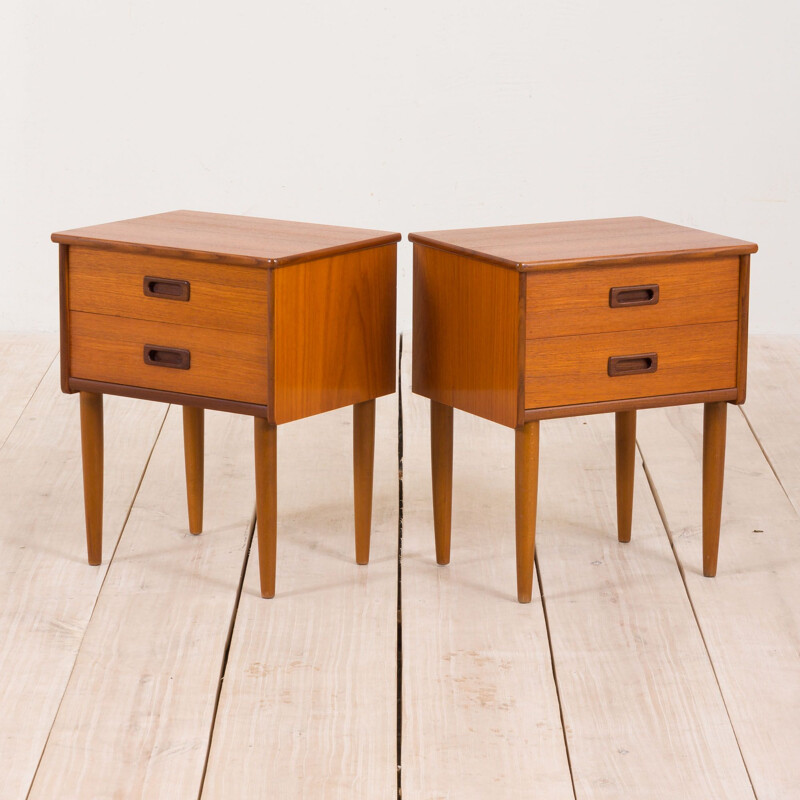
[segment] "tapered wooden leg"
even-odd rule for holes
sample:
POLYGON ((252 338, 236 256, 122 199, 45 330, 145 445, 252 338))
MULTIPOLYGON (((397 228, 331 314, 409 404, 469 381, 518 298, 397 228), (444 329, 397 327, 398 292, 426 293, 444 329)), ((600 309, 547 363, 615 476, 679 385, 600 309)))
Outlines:
POLYGON ((353 405, 353 461, 354 483, 355 537, 356 562, 361 565, 367 564, 369 560, 372 510, 375 432, 375 399, 353 405))
POLYGON ((538 486, 539 439, 539 420, 524 423, 523 428, 516 430, 515 447, 515 488, 517 584, 518 599, 521 604, 531 602, 535 546, 535 538, 538 486))
POLYGON ((635 466, 636 428, 636 410, 617 412, 615 416, 616 438, 616 489, 618 540, 624 543, 630 542, 631 536, 635 466))
POLYGON ((707 577, 714 577, 716 573, 720 530, 726 439, 726 421, 727 403, 723 402, 705 403, 704 410, 703 460, 703 574, 707 577))
POLYGON ((431 400, 431 452, 433 507, 436 559, 438 564, 445 565, 450 562, 452 495, 453 429, 453 408, 431 400))
POLYGON ((256 416, 254 426, 256 494, 257 528, 257 535, 259 558, 259 567, 262 598, 274 598, 275 590, 277 511, 277 429, 265 419, 256 416))
POLYGON ((202 531, 203 521, 204 463, 204 409, 184 405, 183 412, 184 449, 189 524, 190 533, 198 534, 202 531))
POLYGON ((103 394, 80 392, 80 409, 84 494, 86 532, 88 559, 89 565, 100 565, 102 560, 103 506, 104 439, 103 434, 103 394))

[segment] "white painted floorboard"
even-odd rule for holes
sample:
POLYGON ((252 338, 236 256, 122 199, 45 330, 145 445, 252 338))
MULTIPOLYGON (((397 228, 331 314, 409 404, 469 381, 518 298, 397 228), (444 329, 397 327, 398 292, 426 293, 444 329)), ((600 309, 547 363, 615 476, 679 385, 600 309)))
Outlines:
MULTIPOLYGON (((166 405, 107 397, 104 565, 86 565, 77 398, 61 395, 53 337, 0 337, 0 535, 0 799, 19 800, 31 798, 187 798, 310 798, 391 798, 397 790, 397 397, 379 399, 372 560, 367 568, 354 564, 350 409, 280 427, 277 595, 269 602, 258 596, 257 547, 247 556, 254 506, 252 419, 207 411, 206 532, 188 535, 179 408, 173 408, 159 437, 166 405)), ((800 342, 792 338, 752 337, 747 405, 729 408, 727 469, 718 577, 701 577, 700 474, 702 407, 640 411, 638 442, 647 473, 637 467, 633 538, 629 546, 616 543, 612 415, 543 422, 537 548, 543 594, 526 607, 515 602, 513 471, 513 432, 456 412, 452 563, 444 569, 435 565, 431 507, 428 402, 403 387, 402 784, 403 798, 733 798, 795 800, 800 793, 800 342)))

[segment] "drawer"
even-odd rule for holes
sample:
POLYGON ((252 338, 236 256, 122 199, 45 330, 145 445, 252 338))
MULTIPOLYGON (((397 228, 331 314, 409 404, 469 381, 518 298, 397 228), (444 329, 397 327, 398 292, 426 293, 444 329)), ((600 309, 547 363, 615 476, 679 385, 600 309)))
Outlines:
POLYGON ((737 319, 739 282, 739 257, 719 257, 692 261, 558 270, 528 273, 526 280, 526 339, 533 339, 582 333, 596 333, 731 321, 737 319), (617 292, 616 307, 611 306, 611 289, 622 290, 617 292))
POLYGON ((528 409, 731 388, 736 386, 737 346, 738 324, 734 321, 699 325, 681 326, 644 330, 534 339, 526 341, 525 378, 525 405, 528 409), (609 358, 655 354, 653 371, 625 374, 626 366, 644 368, 648 363, 622 362, 620 375, 609 376, 609 358))
POLYGON ((113 252, 71 245, 69 252, 69 310, 204 327, 253 334, 263 334, 267 327, 267 274, 265 269, 213 264, 165 257, 113 252))
POLYGON ((267 334, 257 335, 73 311, 69 315, 70 354, 70 373, 72 377, 265 405, 267 401, 267 334), (145 345, 188 352, 188 368, 180 361, 187 358, 185 353, 158 352, 153 354, 155 363, 145 363, 145 345))

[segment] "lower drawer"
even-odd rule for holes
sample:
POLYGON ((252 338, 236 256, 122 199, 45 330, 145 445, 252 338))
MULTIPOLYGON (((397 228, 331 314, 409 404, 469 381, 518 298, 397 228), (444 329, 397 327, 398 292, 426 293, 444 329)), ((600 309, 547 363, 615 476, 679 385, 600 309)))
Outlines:
POLYGON ((526 343, 525 384, 525 407, 529 409, 627 399, 642 397, 731 388, 736 386, 737 343, 738 323, 727 322, 597 334, 530 339, 526 343), (623 360, 614 376, 609 375, 609 358, 645 355, 651 359, 639 362, 623 360), (642 371, 630 373, 629 368, 642 371))
POLYGON ((262 336, 74 311, 69 314, 70 356, 70 377, 267 405, 267 335, 262 336))

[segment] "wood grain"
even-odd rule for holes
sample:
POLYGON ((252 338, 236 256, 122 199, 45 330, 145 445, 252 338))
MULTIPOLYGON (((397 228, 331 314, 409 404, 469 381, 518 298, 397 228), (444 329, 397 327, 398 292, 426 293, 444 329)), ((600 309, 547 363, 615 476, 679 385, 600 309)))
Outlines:
POLYGON ((88 626, 31 790, 30 798, 158 797, 197 798, 201 784, 224 653, 252 528, 253 486, 250 421, 232 414, 209 414, 206 423, 207 486, 206 536, 194 537, 186 533, 184 497, 180 487, 183 457, 180 410, 174 407, 169 413, 88 626))
POLYGON ((80 392, 80 413, 85 520, 88 563, 94 566, 99 565, 102 560, 104 468, 104 442, 103 395, 85 392, 80 392))
POLYGON ((433 521, 436 561, 440 565, 447 565, 450 561, 452 513, 453 451, 453 408, 432 400, 430 404, 430 439, 433 521))
POLYGON ((427 400, 409 391, 411 366, 409 362, 410 342, 403 340, 403 448, 402 654, 403 658, 402 795, 407 799, 451 797, 466 800, 541 798, 545 800, 573 800, 573 796, 541 601, 535 579, 531 605, 515 603, 514 433, 478 417, 456 412, 455 463, 453 490, 453 560, 448 568, 437 567, 431 545, 432 525, 429 410, 427 400))
MULTIPOLYGON (((25 797, 40 759, 106 573, 107 565, 92 568, 85 563, 84 512, 81 495, 81 452, 78 399, 59 393, 59 363, 53 363, 0 451, 0 562, 3 566, 0 584, 0 668, 4 677, 0 685, 0 747, 3 777, 0 795, 11 798, 25 797)), ((115 444, 105 456, 104 551, 113 552, 165 413, 165 407, 118 398, 107 398, 105 413, 106 438, 115 444)), ((21 384, 10 373, 15 361, 2 358, 3 388, 21 384)), ((63 785, 53 791, 59 797, 68 791, 63 785)), ((89 698, 85 708, 98 710, 89 698)), ((121 609, 123 619, 130 609, 121 609)))
POLYGON ((401 238, 398 233, 192 211, 181 210, 54 233, 51 238, 54 242, 93 247, 127 253, 167 255, 181 258, 246 266, 274 267, 396 242, 401 238))
MULTIPOLYGON (((722 513, 722 551, 717 575, 712 581, 702 576, 702 515, 700 491, 703 415, 699 407, 680 407, 642 415, 637 438, 666 520, 697 618, 758 799, 785 800, 795 797, 800 780, 800 761, 794 756, 800 748, 800 567, 800 520, 742 415, 732 408, 727 423, 727 471, 722 513)), ((751 350, 750 398, 746 407, 751 413, 758 409, 757 418, 751 420, 760 438, 772 431, 772 439, 762 440, 787 487, 791 485, 778 464, 797 470, 797 450, 792 451, 791 462, 778 459, 779 449, 769 449, 768 441, 784 440, 780 446, 791 450, 800 429, 785 402, 791 394, 797 395, 800 352, 791 360, 780 339, 772 338, 751 350)))
POLYGON ((517 598, 520 603, 530 603, 532 595, 532 583, 534 565, 539 463, 539 421, 531 421, 515 431, 515 483, 517 598))
POLYGON ((414 251, 414 332, 413 391, 438 402, 470 412, 510 427, 517 426, 519 301, 519 281, 516 275, 479 260, 416 245, 414 251))
POLYGON ((73 311, 70 315, 71 361, 72 376, 79 378, 189 394, 203 395, 251 403, 265 403, 267 395, 267 337, 158 322, 154 322, 73 311), (187 370, 151 366, 144 363, 143 351, 145 344, 173 348, 182 348, 191 351, 191 367, 187 370))
POLYGON ((254 444, 258 556, 261 597, 266 598, 273 598, 275 594, 277 537, 277 427, 262 418, 254 418, 254 444))
MULTIPOLYGON (((715 798, 755 800, 717 682, 645 474, 637 464, 633 508, 634 539, 630 545, 620 545, 615 534, 614 421, 609 415, 583 419, 552 420, 543 426, 537 544, 537 562, 546 604, 552 650, 576 793, 578 798, 657 798, 664 800, 715 798)), ((699 497, 699 449, 685 479, 684 493, 699 497)), ((661 412, 641 416, 640 424, 661 412)), ((699 516, 684 523, 699 525, 699 516)))
POLYGON ((60 347, 61 389, 64 393, 71 393, 68 382, 70 372, 69 339, 69 246, 60 243, 59 248, 59 325, 60 347))
POLYGON ((266 336, 267 294, 266 273, 261 269, 204 263, 160 256, 133 255, 84 247, 72 246, 69 258, 69 306, 72 310, 195 326, 266 336), (189 301, 149 297, 144 294, 143 284, 145 276, 189 281, 189 301))
POLYGON ((295 265, 290 269, 278 269, 274 275, 274 407, 271 421, 278 424, 375 398, 395 391, 396 379, 395 362, 396 246, 392 245, 295 265))
POLYGON ((58 352, 57 338, 50 334, 0 332, 0 368, 2 375, 0 382, 0 449, 7 439, 36 389, 58 352))
POLYGON ((736 386, 736 360, 738 327, 735 321, 729 322, 614 333, 567 336, 544 339, 528 340, 526 359, 526 408, 530 408, 598 402, 667 394, 731 388, 736 386), (658 352, 657 372, 610 377, 607 373, 608 357, 658 352))
POLYGON ((524 410, 524 420, 561 418, 561 417, 590 415, 680 405, 721 401, 731 402, 736 400, 737 388, 664 395, 654 395, 623 400, 616 400, 592 403, 528 409, 524 410))
POLYGON ((703 573, 705 577, 715 577, 717 570, 725 460, 727 404, 718 402, 704 404, 703 445, 703 573))
POLYGON ((356 563, 366 565, 369 561, 372 514, 375 440, 375 399, 353 405, 353 470, 354 492, 355 550, 356 563))
POLYGON ((737 358, 737 387, 738 391, 736 403, 743 404, 746 398, 749 313, 750 255, 742 255, 740 259, 739 280, 739 311, 738 315, 739 327, 739 332, 737 358))
POLYGON ((800 426, 793 424, 795 420, 800 420, 800 337, 752 336, 750 340, 750 387, 747 405, 742 410, 752 426, 765 453, 795 509, 800 513, 800 460, 797 456, 800 451, 800 426))
POLYGON ((203 528, 204 480, 204 424, 205 416, 203 408, 184 406, 182 410, 183 416, 184 454, 188 512, 189 532, 195 534, 201 533, 203 528))
POLYGON ((634 492, 634 479, 636 467, 636 410, 615 412, 616 493, 617 523, 618 540, 622 543, 630 542, 632 525, 632 511, 634 492))
POLYGON ((408 234, 409 241, 464 255, 477 257, 504 266, 522 270, 545 268, 565 268, 603 264, 611 262, 621 263, 747 254, 757 252, 757 244, 643 217, 616 218, 465 229, 408 234))
POLYGON ((734 256, 683 262, 639 264, 626 266, 610 265, 593 269, 555 270, 531 273, 527 280, 527 314, 526 337, 530 339, 567 335, 620 331, 737 320, 739 297, 739 259, 734 256), (612 287, 658 284, 659 298, 657 304, 616 308, 609 307, 609 294, 612 287))
POLYGON ((325 798, 329 800, 393 800, 397 795, 396 747, 398 476, 397 452, 398 418, 396 395, 376 401, 376 422, 373 525, 370 565, 361 567, 353 563, 352 471, 345 466, 352 443, 351 410, 347 408, 280 427, 278 494, 282 535, 278 552, 279 587, 274 601, 261 600, 256 558, 249 560, 232 637, 201 800, 228 800, 232 798, 325 798))

